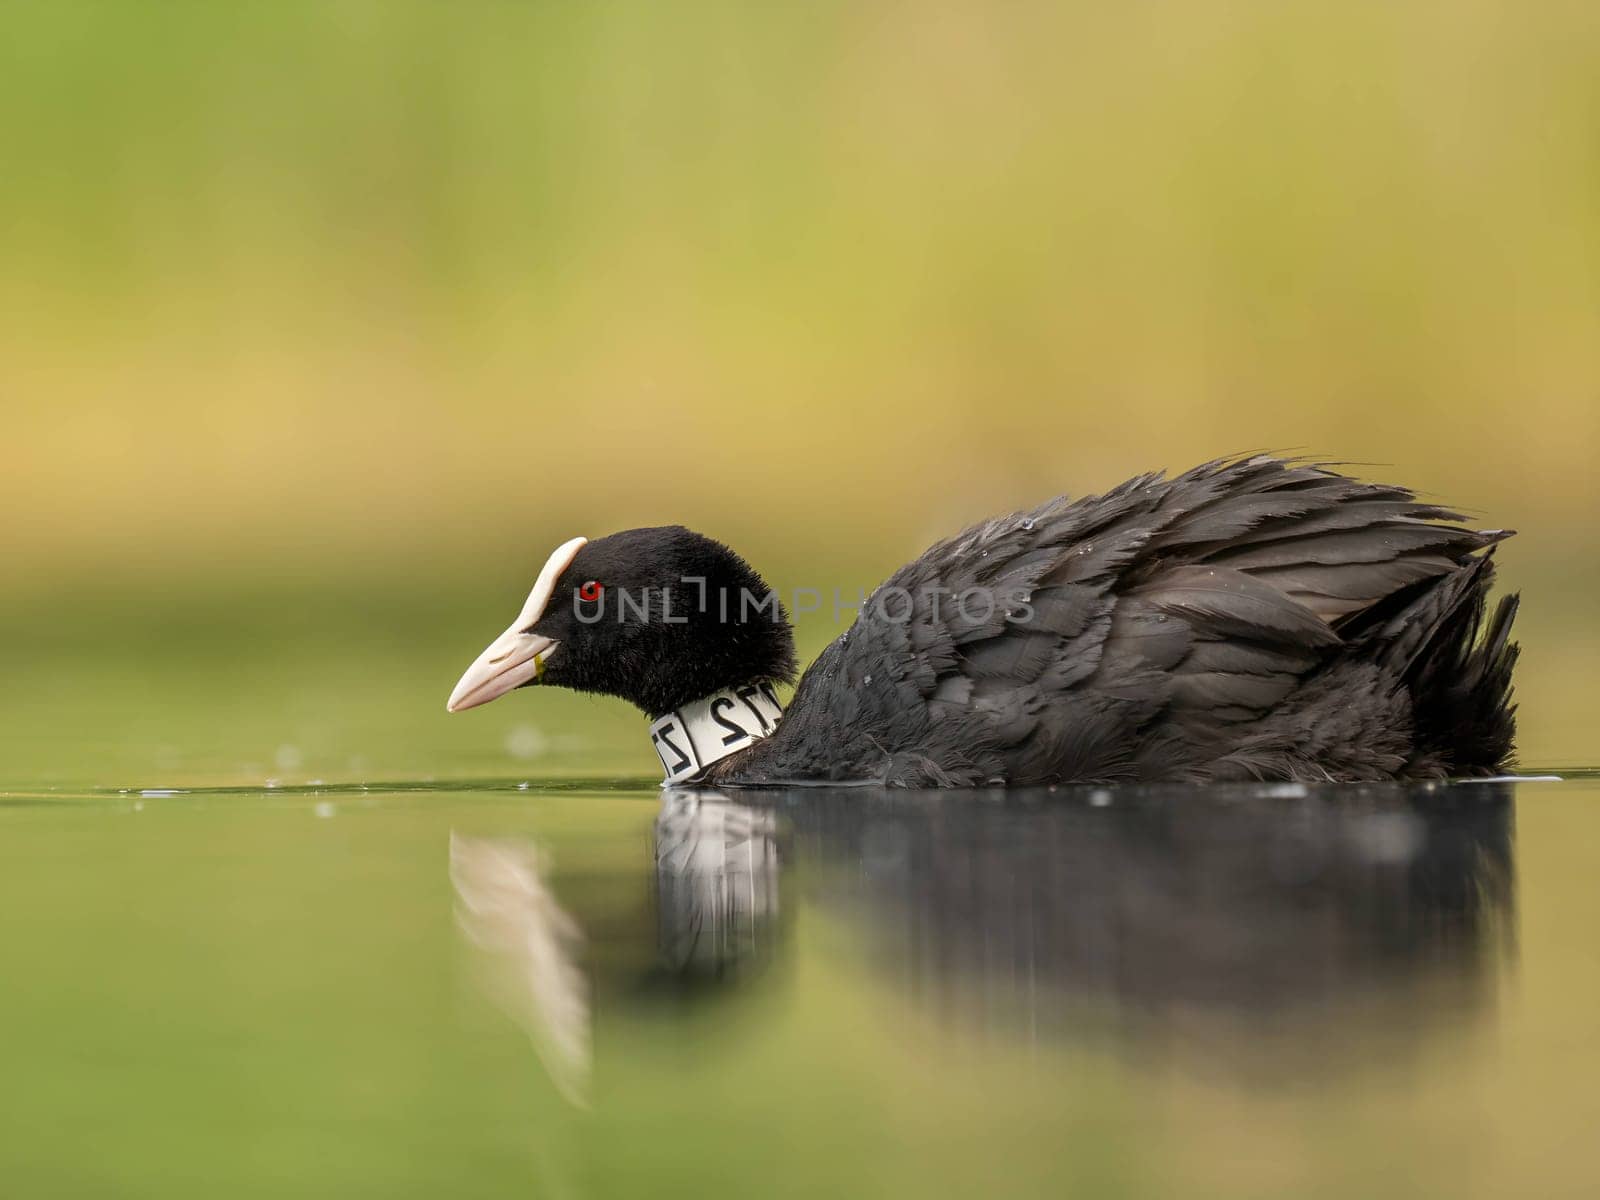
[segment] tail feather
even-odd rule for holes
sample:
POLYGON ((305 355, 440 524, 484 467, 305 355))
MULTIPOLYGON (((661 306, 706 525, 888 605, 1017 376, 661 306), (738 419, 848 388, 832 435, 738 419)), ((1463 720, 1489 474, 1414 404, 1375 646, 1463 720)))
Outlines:
POLYGON ((1359 629, 1340 629, 1352 648, 1400 677, 1412 697, 1416 765, 1455 775, 1487 774, 1507 767, 1513 754, 1516 706, 1511 702, 1512 674, 1519 648, 1509 637, 1520 599, 1515 595, 1503 597, 1485 623, 1486 596, 1495 575, 1491 552, 1470 560, 1448 575, 1418 585, 1379 619, 1363 621, 1359 629))
MULTIPOLYGON (((1513 760, 1516 708, 1512 700, 1512 675, 1520 647, 1510 640, 1511 627, 1521 600, 1516 593, 1503 597, 1495 607, 1482 640, 1473 645, 1470 633, 1460 674, 1454 679, 1446 679, 1437 704, 1432 741, 1448 750, 1452 770, 1459 774, 1488 773, 1507 768, 1513 760)), ((1479 593, 1472 633, 1481 622, 1483 592, 1479 593)))

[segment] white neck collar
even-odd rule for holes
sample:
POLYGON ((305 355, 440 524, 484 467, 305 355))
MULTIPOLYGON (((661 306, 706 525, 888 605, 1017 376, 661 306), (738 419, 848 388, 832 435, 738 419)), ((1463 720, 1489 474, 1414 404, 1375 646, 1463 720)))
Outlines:
POLYGON ((714 763, 749 746, 774 732, 783 711, 769 682, 722 689, 654 720, 650 727, 652 743, 665 770, 664 784, 670 785, 692 780, 714 763))

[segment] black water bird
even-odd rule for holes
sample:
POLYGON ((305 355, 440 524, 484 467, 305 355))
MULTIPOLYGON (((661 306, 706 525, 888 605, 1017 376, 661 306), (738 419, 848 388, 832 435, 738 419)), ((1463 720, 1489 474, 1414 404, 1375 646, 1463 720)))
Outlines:
POLYGON ((1420 501, 1406 488, 1360 482, 1320 464, 1260 456, 1211 462, 1172 478, 1144 474, 1104 494, 991 519, 931 548, 876 589, 850 627, 807 669, 784 712, 773 686, 791 681, 797 664, 786 610, 755 571, 728 547, 681 527, 646 528, 564 543, 547 561, 518 619, 470 667, 448 702, 454 712, 536 682, 626 698, 652 718, 651 737, 671 783, 761 786, 849 781, 912 787, 1020 786, 1066 782, 1425 779, 1492 774, 1508 763, 1513 739, 1514 594, 1484 616, 1494 547, 1509 530, 1472 531, 1454 511, 1420 501))

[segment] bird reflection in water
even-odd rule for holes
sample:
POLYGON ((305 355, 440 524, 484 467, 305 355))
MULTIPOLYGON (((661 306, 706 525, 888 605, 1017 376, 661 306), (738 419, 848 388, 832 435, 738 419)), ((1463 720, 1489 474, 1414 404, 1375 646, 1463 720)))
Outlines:
POLYGON ((760 967, 770 958, 779 935, 781 866, 778 838, 779 814, 772 809, 736 804, 718 793, 665 790, 655 825, 655 880, 660 952, 666 969, 687 974, 745 973, 760 967))
POLYGON ((580 1105, 585 1104, 590 1066, 590 988, 577 961, 584 937, 576 921, 557 901, 546 881, 546 856, 534 842, 514 839, 470 837, 452 833, 450 844, 450 875, 455 892, 457 928, 474 953, 475 973, 485 994, 528 1034, 552 1082, 568 1100, 580 1105))
POLYGON ((784 793, 665 792, 655 830, 661 954, 671 968, 740 978, 769 957, 778 940, 779 871, 794 870, 802 904, 861 927, 871 967, 917 1007, 960 1025, 1013 1036, 1113 1040, 1123 1052, 1218 1051, 1232 1069, 1305 1070, 1302 1058, 1355 1060, 1363 1050, 1386 1054, 1475 1010, 1488 998, 1509 943, 1513 874, 1511 785, 1499 782, 1417 789, 1394 786, 1084 789, 1020 793, 919 793, 807 788, 784 793))
POLYGON ((1174 787, 978 793, 809 788, 732 795, 703 790, 663 791, 650 867, 655 913, 589 933, 609 943, 591 981, 577 964, 582 935, 546 883, 542 852, 524 841, 454 837, 450 853, 458 919, 491 996, 528 1031, 557 1087, 581 1103, 588 1071, 591 995, 625 1003, 740 999, 755 1007, 768 992, 746 987, 782 950, 796 906, 858 930, 870 974, 935 1020, 1007 1038, 1105 1043, 1124 1056, 1168 1056, 1250 1075, 1266 1072, 1299 1079, 1401 1054, 1481 1011, 1509 954, 1513 890, 1513 785, 1496 782, 1431 788, 1276 785, 1199 790, 1174 787))

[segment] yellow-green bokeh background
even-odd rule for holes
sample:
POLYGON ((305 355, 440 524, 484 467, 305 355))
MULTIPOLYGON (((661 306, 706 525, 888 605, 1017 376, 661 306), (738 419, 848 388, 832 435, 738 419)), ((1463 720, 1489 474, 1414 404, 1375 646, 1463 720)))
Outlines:
MULTIPOLYGON (((747 1193, 1037 1194, 1068 1179, 1094 1195, 1591 1195, 1596 917, 1591 791, 1518 789, 1516 945, 1487 947, 1495 994, 1368 1074, 1337 1060, 1374 1022, 1359 998, 1332 991, 1326 1077, 1278 1091, 1164 1071, 1161 1047, 1131 1067, 1101 1047, 976 1043, 919 1018, 822 904, 800 903, 787 967, 759 990, 680 1019, 600 998, 595 1118, 556 1109, 520 1032, 459 996, 446 852, 452 832, 534 835, 557 860, 556 890, 604 956, 653 958, 647 882, 653 791, 113 797, 8 804, 7 792, 351 780, 653 776, 638 714, 599 698, 524 693, 456 718, 442 704, 460 670, 515 611, 549 549, 570 535, 679 520, 731 541, 783 588, 869 585, 942 534, 992 512, 1250 448, 1297 449, 1356 462, 1522 532, 1501 550, 1505 583, 1522 588, 1524 760, 1535 767, 1600 762, 1593 683, 1600 668, 1600 6, 1589 0, 791 3, 5 0, 0 6, 0 771, 4 1063, 0 1190, 90 1194, 570 1194, 528 1178, 535 1159, 587 1162, 616 1195, 749 1181, 747 1193)), ((839 630, 826 612, 801 629, 808 652, 839 630)))
MULTIPOLYGON (((1523 531, 1503 552, 1506 581, 1525 590, 1524 760, 1545 765, 1591 759, 1600 412, 1600 9, 1589 3, 890 4, 8 3, 0 17, 0 393, 4 416, 0 551, 7 668, 0 780, 138 783, 162 774, 246 782, 267 773, 484 772, 530 719, 563 767, 610 753, 630 773, 651 769, 633 714, 602 702, 515 697, 505 711, 447 723, 441 701, 459 669, 505 621, 549 548, 572 533, 681 520, 728 539, 783 586, 867 583, 964 521, 1060 492, 1097 491, 1134 472, 1254 448, 1301 449, 1356 462, 1523 531)), ((820 618, 804 630, 811 648, 834 629, 820 618)))

